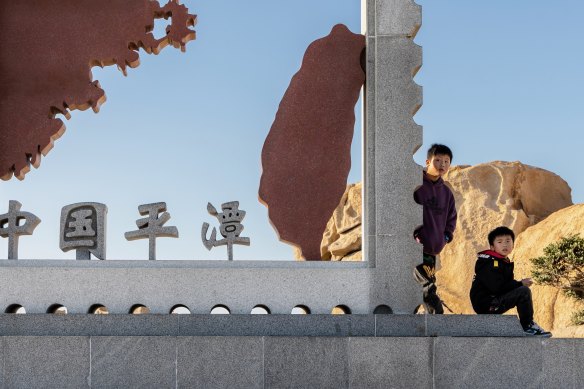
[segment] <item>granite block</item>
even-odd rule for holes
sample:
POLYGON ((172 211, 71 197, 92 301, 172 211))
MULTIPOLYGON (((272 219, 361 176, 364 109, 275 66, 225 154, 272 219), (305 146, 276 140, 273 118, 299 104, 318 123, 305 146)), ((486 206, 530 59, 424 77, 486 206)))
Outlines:
POLYGON ((376 252, 376 267, 385 270, 393 269, 398 284, 391 288, 390 294, 398 293, 393 300, 403 301, 398 309, 400 313, 413 313, 411 293, 419 294, 419 288, 413 286, 412 270, 421 255, 421 249, 412 239, 413 230, 422 222, 422 210, 413 200, 413 192, 421 181, 420 167, 413 162, 412 155, 422 142, 422 129, 414 122, 412 117, 422 103, 420 87, 414 83, 412 79, 422 62, 420 47, 407 38, 381 37, 377 36, 376 41, 376 78, 375 131, 375 229, 377 237, 376 252))
POLYGON ((425 336, 426 322, 426 315, 417 315, 409 314, 397 315, 375 315, 376 322, 375 337, 421 337, 425 336))
POLYGON ((366 19, 365 17, 366 23, 366 35, 367 37, 376 35, 376 0, 361 0, 365 5, 366 19))
POLYGON ((514 315, 427 315, 426 328, 426 336, 446 336, 479 337, 524 337, 525 335, 523 331, 518 318, 514 315))
POLYGON ((434 382, 436 388, 511 388, 515 387, 534 388, 541 387, 544 377, 542 351, 542 340, 535 338, 471 338, 439 337, 434 340, 434 382))
POLYGON ((5 341, 5 337, 0 336, 0 388, 4 388, 6 387, 4 379, 5 361, 6 350, 5 341))
POLYGON ((43 314, 28 314, 24 315, 16 314, 0 314, 0 336, 17 336, 21 335, 32 336, 84 336, 95 335, 99 333, 100 325, 99 318, 92 315, 72 314, 65 315, 43 314))
POLYGON ((366 253, 366 257, 364 259, 369 263, 371 267, 375 267, 376 265, 377 260, 376 253, 376 241, 377 237, 374 235, 364 235, 365 239, 363 240, 364 244, 364 249, 366 253))
POLYGON ((309 315, 184 315, 179 317, 179 336, 320 336, 324 337, 373 336, 375 331, 375 319, 373 315, 326 315, 313 314, 309 315))
POLYGON ((583 354, 576 354, 576 347, 578 341, 571 339, 545 339, 542 341, 543 349, 543 370, 545 373, 543 381, 543 389, 550 388, 550 389, 559 388, 571 388, 575 389, 582 386, 577 384, 584 382, 582 374, 577 382, 577 372, 582 372, 583 365, 581 356, 583 354))
MULTIPOLYGON (((392 182, 389 177, 383 180, 388 185, 379 185, 378 189, 383 188, 387 190, 383 192, 378 191, 377 196, 378 206, 387 210, 390 206, 395 207, 392 211, 380 212, 376 219, 376 225, 377 235, 383 235, 395 237, 405 245, 410 247, 403 247, 410 252, 419 248, 413 237, 413 232, 422 222, 423 208, 413 200, 413 194, 418 177, 421 179, 422 175, 422 169, 412 169, 408 168, 408 164, 402 164, 403 169, 411 172, 410 176, 395 177, 392 182), (381 207, 380 204, 388 204, 392 204, 381 207), (396 185, 405 185, 401 187, 396 187, 396 185)), ((393 255, 402 255, 398 252, 393 255)))
POLYGON ((118 336, 114 337, 91 337, 91 387, 98 388, 172 388, 176 387, 176 337, 168 337, 142 336, 139 337, 118 336))
POLYGON ((363 388, 432 388, 432 340, 428 338, 351 338, 349 344, 350 388, 363 388))
POLYGON ((421 26, 422 18, 421 6, 417 4, 412 0, 376 0, 376 35, 382 35, 401 36, 414 37, 421 26))
POLYGON ((387 304, 393 309, 394 313, 405 314, 411 314, 422 301, 422 295, 420 285, 413 279, 413 268, 417 258, 421 258, 421 248, 415 247, 411 249, 410 243, 404 244, 404 240, 397 237, 382 235, 377 237, 377 263, 370 293, 370 297, 371 303, 376 305, 383 304, 387 304))
MULTIPOLYGON (((375 97, 375 83, 376 79, 375 72, 375 38, 367 38, 366 67, 366 77, 364 99, 364 113, 363 117, 364 123, 364 148, 365 152, 364 159, 364 206, 364 235, 375 235, 376 206, 375 189, 375 171, 376 165, 375 160, 376 156, 375 129, 375 106, 376 102, 375 97)), ((369 257, 374 258, 369 251, 369 257)))
POLYGON ((11 388, 81 388, 90 386, 89 376, 90 372, 90 349, 88 337, 60 337, 38 336, 14 336, 3 338, 3 383, 2 387, 11 388))
MULTIPOLYGON (((313 313, 330 313, 333 306, 340 304, 348 305, 354 313, 371 313, 368 298, 370 277, 374 270, 365 262, 295 261, 204 261, 129 261, 117 260, 95 261, 51 260, 20 260, 16 261, 0 261, 0 282, 6 292, 0 295, 0 306, 6 307, 14 303, 22 304, 29 312, 44 312, 54 302, 62 303, 73 312, 87 312, 92 305, 97 303, 105 305, 111 314, 126 314, 132 305, 139 303, 146 305, 155 314, 168 313, 175 304, 184 304, 194 313, 208 313, 215 304, 226 304, 233 313, 249 313, 253 307, 259 304, 267 305, 272 313, 290 313, 293 307, 299 304, 307 305, 313 313), (55 284, 55 278, 64 281, 55 284), (66 296, 65 300, 58 299, 59 296, 66 296)), ((115 335, 116 332, 107 332, 103 335, 115 335)))
MULTIPOLYGON (((395 87, 399 82, 403 83, 412 81, 417 72, 422 67, 422 48, 410 39, 404 38, 376 37, 376 62, 377 70, 376 74, 377 78, 376 90, 378 98, 383 95, 391 97, 396 101, 402 100, 408 96, 403 96, 394 89, 387 88, 392 86, 395 87)), ((421 100, 422 96, 416 96, 415 98, 417 105, 421 105, 421 100)), ((377 112, 378 115, 383 112, 377 112)))
POLYGON ((263 337, 178 337, 177 342, 177 388, 264 388, 263 355, 263 337))
POLYGON ((133 314, 119 315, 100 315, 99 319, 100 325, 99 336, 177 336, 179 332, 178 320, 180 315, 165 315, 153 314, 131 315, 133 314))
POLYGON ((581 357, 584 355, 584 339, 573 339, 574 345, 574 359, 576 363, 575 368, 575 375, 574 373, 575 378, 574 380, 576 384, 584 382, 584 358, 581 357))
POLYGON ((271 388, 347 388, 349 384, 348 347, 349 338, 281 337, 269 337, 264 339, 264 382, 266 387, 271 388))

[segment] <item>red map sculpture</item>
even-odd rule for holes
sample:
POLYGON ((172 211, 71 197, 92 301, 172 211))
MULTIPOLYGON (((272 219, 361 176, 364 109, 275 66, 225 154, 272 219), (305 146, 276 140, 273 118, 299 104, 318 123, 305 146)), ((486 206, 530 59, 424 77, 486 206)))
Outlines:
POLYGON ((21 180, 30 169, 30 165, 39 167, 41 155, 46 155, 53 146, 53 142, 62 135, 65 129, 64 123, 54 115, 61 113, 68 117, 73 109, 85 110, 90 107, 96 112, 105 100, 105 95, 98 82, 92 80, 91 66, 106 66, 116 64, 125 74, 128 66, 132 68, 139 66, 139 49, 156 54, 168 44, 185 51, 185 44, 195 38, 195 32, 189 26, 195 26, 196 16, 188 13, 188 9, 176 0, 171 0, 162 8, 157 1, 143 0, 0 0, 0 115, 2 122, 0 129, 0 178, 7 180, 14 175, 21 180), (153 37, 154 18, 173 19, 166 31, 166 36, 158 40, 153 37))
POLYGON ((350 150, 355 121, 354 111, 365 77, 361 64, 361 54, 365 47, 365 36, 351 33, 344 25, 336 25, 328 36, 313 42, 306 51, 301 68, 294 76, 281 102, 274 122, 266 139, 262 152, 262 174, 259 191, 259 200, 268 207, 269 217, 281 240, 299 247, 304 258, 308 260, 321 260, 320 245, 326 225, 344 193, 351 164, 350 150))

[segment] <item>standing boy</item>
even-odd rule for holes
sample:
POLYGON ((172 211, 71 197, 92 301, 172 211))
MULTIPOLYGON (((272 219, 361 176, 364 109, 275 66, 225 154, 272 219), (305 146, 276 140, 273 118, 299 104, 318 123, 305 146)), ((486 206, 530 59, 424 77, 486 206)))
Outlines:
POLYGON ((427 153, 426 168, 423 172, 423 185, 414 192, 414 200, 423 206, 423 225, 414 231, 414 238, 423 245, 423 262, 414 268, 414 277, 423 286, 423 301, 426 312, 430 314, 443 314, 442 303, 437 293, 435 271, 436 257, 442 250, 446 243, 452 242, 457 216, 454 197, 451 191, 444 183, 442 176, 448 172, 452 159, 452 153, 449 147, 439 144, 432 144, 427 153))
POLYGON ((544 330, 533 321, 533 306, 530 288, 532 281, 529 277, 520 281, 514 279, 514 264, 508 257, 514 247, 514 240, 515 236, 512 230, 506 227, 498 227, 489 233, 488 238, 490 249, 479 253, 475 268, 475 274, 470 293, 471 302, 476 314, 501 314, 516 306, 522 327, 527 335, 533 335, 545 337, 550 337, 551 333, 544 330))

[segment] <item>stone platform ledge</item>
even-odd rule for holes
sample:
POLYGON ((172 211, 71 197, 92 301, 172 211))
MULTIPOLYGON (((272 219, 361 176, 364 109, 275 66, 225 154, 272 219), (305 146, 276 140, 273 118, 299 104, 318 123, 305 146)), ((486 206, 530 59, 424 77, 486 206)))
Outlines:
POLYGON ((0 336, 0 388, 261 388, 368 388, 426 388, 431 389, 474 388, 531 388, 548 389, 567 388, 580 389, 584 380, 584 339, 565 339, 470 337, 375 337, 181 336, 0 336))
POLYGON ((365 261, 327 261, 261 260, 237 260, 233 261, 221 260, 199 260, 195 259, 175 260, 167 260, 161 259, 153 261, 145 260, 112 259, 104 260, 82 260, 28 259, 21 259, 17 260, 0 260, 0 268, 43 268, 102 269, 137 268, 160 269, 279 269, 362 269, 372 267, 372 263, 365 261))
POLYGON ((524 335, 518 320, 515 316, 505 315, 333 315, 314 314, 310 315, 260 315, 238 314, 233 315, 187 314, 102 315, 80 314, 59 315, 45 314, 0 314, 0 336, 253 336, 338 337, 523 337, 524 335))

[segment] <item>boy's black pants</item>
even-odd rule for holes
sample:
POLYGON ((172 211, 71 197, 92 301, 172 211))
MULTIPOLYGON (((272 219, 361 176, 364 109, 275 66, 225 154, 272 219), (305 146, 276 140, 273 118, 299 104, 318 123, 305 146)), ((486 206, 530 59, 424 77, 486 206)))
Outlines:
POLYGON ((525 330, 533 320, 533 305, 531 291, 529 287, 525 286, 521 286, 503 295, 494 298, 491 303, 489 313, 496 314, 501 314, 515 307, 517 308, 517 310, 521 324, 525 330))

